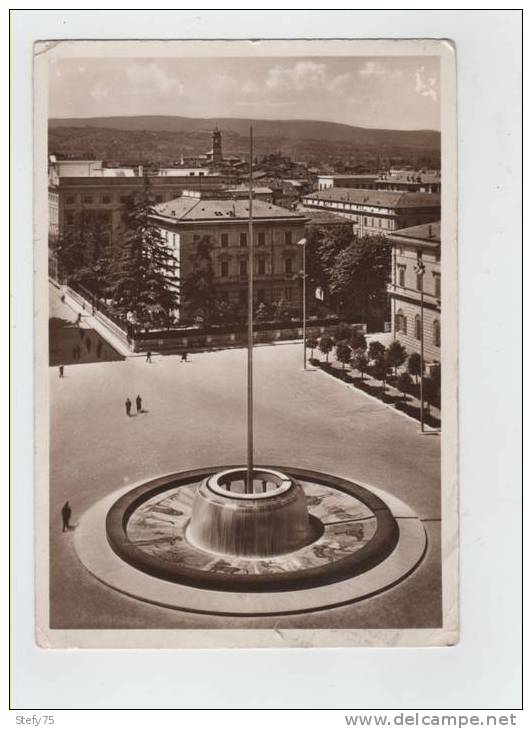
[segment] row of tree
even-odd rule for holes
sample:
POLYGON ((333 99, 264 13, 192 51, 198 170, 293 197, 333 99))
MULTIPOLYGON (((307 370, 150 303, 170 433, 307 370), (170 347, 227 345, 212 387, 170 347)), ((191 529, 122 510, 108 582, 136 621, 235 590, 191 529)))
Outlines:
MULTIPOLYGON (((382 382, 384 393, 388 379, 393 371, 395 385, 405 396, 413 390, 413 377, 417 386, 421 373, 421 357, 416 351, 408 356, 406 349, 395 339, 387 348, 380 341, 371 341, 368 345, 363 334, 359 331, 340 329, 336 339, 329 335, 324 335, 320 338, 311 337, 307 339, 307 347, 311 349, 311 358, 314 349, 318 348, 325 356, 328 364, 330 352, 334 349, 337 361, 341 363, 343 371, 348 364, 359 372, 362 380, 368 371, 376 379, 382 382), (398 370, 406 361, 407 369, 398 374, 398 370)), ((430 405, 440 407, 440 382, 441 374, 439 364, 431 368, 429 376, 423 376, 424 398, 430 405)))

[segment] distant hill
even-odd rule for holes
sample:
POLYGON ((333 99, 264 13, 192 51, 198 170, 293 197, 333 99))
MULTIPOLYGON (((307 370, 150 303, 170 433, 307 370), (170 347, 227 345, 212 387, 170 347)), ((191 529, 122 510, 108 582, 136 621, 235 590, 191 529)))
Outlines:
POLYGON ((260 120, 225 118, 200 119, 175 116, 128 116, 120 117, 49 119, 49 152, 72 154, 83 153, 105 158, 130 157, 157 162, 177 157, 181 154, 197 154, 210 149, 210 135, 216 124, 222 132, 224 152, 247 153, 249 126, 253 125, 256 155, 278 152, 301 159, 325 158, 329 155, 349 155, 367 152, 392 155, 427 154, 431 157, 438 157, 440 150, 440 133, 432 130, 416 130, 408 131, 365 128, 330 122, 303 120, 260 120))

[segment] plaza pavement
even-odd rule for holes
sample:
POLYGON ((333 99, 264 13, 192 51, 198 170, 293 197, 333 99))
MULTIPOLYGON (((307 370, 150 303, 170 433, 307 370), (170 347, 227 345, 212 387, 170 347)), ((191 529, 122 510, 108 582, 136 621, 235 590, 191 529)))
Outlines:
MULTIPOLYGON (((150 365, 141 356, 122 360, 67 365, 64 379, 59 379, 57 367, 50 367, 51 427, 50 476, 51 552, 51 628, 270 627, 434 627, 440 623, 439 523, 440 515, 440 436, 421 436, 415 423, 317 370, 302 371, 300 344, 260 346, 254 350, 255 368, 255 462, 296 466, 324 471, 377 486, 403 499, 424 520, 430 547, 420 567, 401 584, 377 596, 358 603, 311 614, 270 618, 225 618, 189 614, 143 603, 122 595, 99 583, 80 563, 73 548, 73 533, 61 533, 60 510, 65 500, 71 501, 74 525, 86 509, 103 496, 124 485, 174 471, 243 462, 245 457, 246 350, 232 349, 191 355, 189 363, 181 363, 179 356, 154 356, 150 365), (140 393, 146 413, 128 418, 123 404, 128 395, 133 402, 140 393)), ((65 306, 56 298, 53 305, 56 314, 66 319, 65 306)))

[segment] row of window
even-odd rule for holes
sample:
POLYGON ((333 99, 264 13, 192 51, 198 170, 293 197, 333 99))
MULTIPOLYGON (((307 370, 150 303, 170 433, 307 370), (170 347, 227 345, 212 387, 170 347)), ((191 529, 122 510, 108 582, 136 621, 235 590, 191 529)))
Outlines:
MULTIPOLYGON (((230 276, 230 272, 229 261, 223 260, 220 263, 220 276, 225 278, 230 276)), ((257 271, 258 275, 264 275, 267 273, 266 268, 266 260, 260 257, 257 261, 257 271)), ((247 259, 241 259, 239 262, 239 276, 247 276, 248 270, 248 263, 247 259)), ((284 262, 284 274, 293 274, 293 262, 292 258, 286 258, 284 262)))
MULTIPOLYGON (((91 195, 81 195, 81 204, 102 204, 106 205, 117 201, 121 204, 127 204, 130 198, 130 195, 123 195, 115 196, 106 194, 106 195, 97 196, 91 195)), ((68 206, 77 204, 77 196, 71 195, 65 197, 65 204, 68 206)), ((157 204, 164 201, 164 197, 161 193, 154 196, 154 202, 157 204)), ((172 199, 180 195, 182 191, 177 191, 173 192, 168 192, 168 198, 172 199)))
MULTIPOLYGON (((268 289, 258 288, 256 291, 256 299, 259 303, 263 302, 266 303, 269 299, 271 303, 276 302, 282 299, 289 303, 292 303, 296 301, 296 293, 294 289, 288 287, 284 289, 268 289)), ((241 289, 236 294, 237 297, 240 304, 246 304, 248 293, 246 289, 241 289)), ((228 301, 235 297, 234 296, 233 292, 225 291, 220 291, 219 296, 221 300, 228 301)))
MULTIPOLYGON (((399 310, 396 315, 396 332, 406 335, 410 334, 409 329, 408 319, 402 310, 399 310)), ((436 347, 440 348, 440 321, 436 318, 432 323, 432 344, 436 347)), ((421 341, 421 318, 419 314, 416 314, 414 318, 413 325, 414 330, 413 333, 416 340, 421 341)))
MULTIPOLYGON (((406 264, 399 264, 397 268, 398 270, 398 283, 399 287, 405 288, 406 268, 406 264)), ((439 273, 433 273, 434 289, 434 296, 439 299, 441 296, 441 278, 439 273)), ((424 286, 424 276, 420 273, 416 273, 416 290, 421 291, 424 286)), ((425 292, 428 292, 425 287, 425 292)))
MULTIPOLYGON (((256 241, 258 246, 262 247, 266 245, 266 233, 263 231, 258 231, 256 241)), ((247 247, 248 243, 248 232, 239 232, 239 247, 247 247)), ((229 248, 229 233, 220 233, 220 244, 222 248, 229 248)), ((284 231, 284 245, 293 245, 293 236, 292 231, 284 231)), ((202 236, 198 234, 193 234, 193 242, 199 242, 202 236)))

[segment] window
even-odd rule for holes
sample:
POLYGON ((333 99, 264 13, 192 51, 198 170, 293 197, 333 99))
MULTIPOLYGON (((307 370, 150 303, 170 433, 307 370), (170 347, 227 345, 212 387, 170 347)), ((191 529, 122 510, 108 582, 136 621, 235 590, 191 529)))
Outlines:
POLYGON ((382 222, 380 218, 378 218, 378 226, 379 228, 382 227, 382 222))
POLYGON ((421 291, 423 286, 423 274, 421 273, 417 273, 416 276, 416 287, 418 291, 421 291))
POLYGON ((265 290, 263 289, 258 289, 257 294, 257 299, 259 303, 261 303, 265 301, 265 290))
POLYGON ((405 274, 406 266, 404 265, 399 265, 398 268, 398 280, 399 286, 404 288, 405 286, 405 274))
POLYGON ((416 315, 415 320, 415 337, 418 341, 421 340, 421 319, 419 315, 416 315))
POLYGON ((259 258, 258 261, 258 274, 262 275, 266 273, 266 262, 264 258, 259 258))
POLYGON ((398 333, 407 334, 407 321, 405 316, 401 308, 396 315, 396 332, 398 333))
POLYGON ((286 258, 285 261, 285 273, 287 274, 291 274, 293 270, 293 263, 292 258, 286 258))
POLYGON ((284 236, 285 245, 291 245, 292 243, 292 232, 290 231, 285 231, 284 236))
POLYGON ((258 235, 258 245, 261 246, 265 246, 266 240, 265 232, 259 232, 258 235))
POLYGON ((73 225, 74 223, 74 214, 72 213, 67 213, 66 216, 66 221, 67 225, 73 225))
POLYGON ((128 196, 123 195, 119 197, 119 200, 121 204, 124 204, 128 202, 128 196))
POLYGON ((292 302, 292 294, 293 292, 291 288, 286 288, 285 291, 285 298, 287 301, 288 302, 292 302))
POLYGON ((102 198, 102 204, 107 204, 111 203, 111 197, 108 195, 103 195, 102 198))
POLYGON ((434 320, 433 325, 433 344, 434 346, 439 348, 440 346, 440 323, 438 320, 434 320))
POLYGON ((90 204, 94 203, 93 202, 93 197, 89 195, 85 195, 84 197, 83 195, 83 203, 90 204))
POLYGON ((67 196, 65 201, 67 205, 71 205, 75 204, 75 196, 67 196))
POLYGON ((441 279, 440 274, 434 274, 435 296, 437 299, 441 298, 441 279))
POLYGON ((198 234, 194 234, 193 237, 193 242, 199 242, 200 238, 200 235, 198 234))
POLYGON ((221 247, 223 248, 227 248, 229 243, 228 234, 226 233, 222 233, 221 236, 221 247))
POLYGON ((247 260, 245 259, 241 259, 239 263, 239 270, 240 276, 246 276, 247 274, 247 260))
POLYGON ((242 232, 241 234, 240 232, 240 246, 242 247, 246 247, 247 245, 247 234, 246 232, 242 232))
POLYGON ((364 217, 364 226, 368 226, 368 218, 366 217, 364 217))
POLYGON ((228 277, 229 273, 229 266, 228 261, 221 261, 221 277, 228 277))

